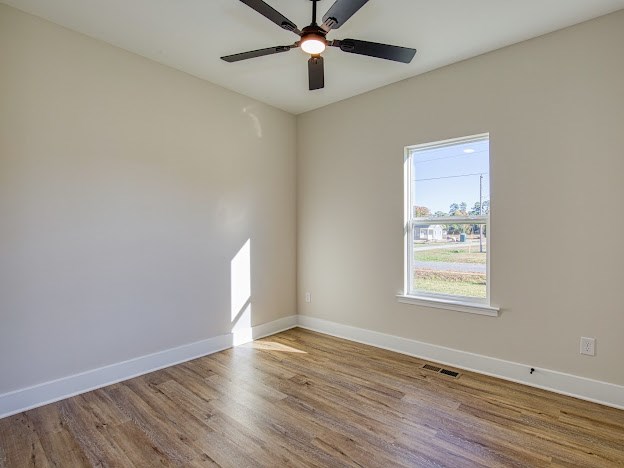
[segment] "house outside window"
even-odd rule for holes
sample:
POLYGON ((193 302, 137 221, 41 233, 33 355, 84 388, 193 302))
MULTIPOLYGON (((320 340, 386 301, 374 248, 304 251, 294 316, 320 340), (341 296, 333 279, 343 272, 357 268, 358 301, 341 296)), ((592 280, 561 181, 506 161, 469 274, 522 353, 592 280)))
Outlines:
POLYGON ((405 151, 405 210, 406 216, 405 231, 405 276, 404 295, 409 296, 489 305, 489 232, 490 208, 489 171, 489 134, 474 136, 427 144, 407 147, 405 151))

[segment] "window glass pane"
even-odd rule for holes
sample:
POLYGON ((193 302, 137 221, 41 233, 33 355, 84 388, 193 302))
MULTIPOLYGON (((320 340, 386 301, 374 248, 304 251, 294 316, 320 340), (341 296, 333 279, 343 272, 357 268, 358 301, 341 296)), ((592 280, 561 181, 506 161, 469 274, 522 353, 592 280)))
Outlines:
POLYGON ((456 215, 460 216, 486 214, 489 206, 489 140, 481 140, 440 147, 419 149, 411 151, 412 175, 412 197, 415 217, 456 215), (484 206, 481 214, 480 199, 484 206))
POLYGON ((486 298, 487 289, 486 285, 487 257, 487 230, 485 225, 467 224, 435 225, 420 228, 415 225, 414 234, 412 272, 412 286, 415 291, 436 294, 463 296, 474 298, 486 298), (436 236, 442 232, 443 237, 436 241, 436 236))

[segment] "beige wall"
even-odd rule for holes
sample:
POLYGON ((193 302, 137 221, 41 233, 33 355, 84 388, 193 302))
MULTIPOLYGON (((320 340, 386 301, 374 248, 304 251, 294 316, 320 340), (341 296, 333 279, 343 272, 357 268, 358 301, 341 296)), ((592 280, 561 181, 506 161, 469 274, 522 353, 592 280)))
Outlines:
POLYGON ((295 118, 291 115, 0 4, 0 393, 209 337, 231 332, 230 262, 247 239, 251 239, 252 325, 260 324, 295 313, 295 118))
POLYGON ((624 91, 624 54, 624 11, 424 75, 297 117, 297 135, 294 117, 268 106, 33 17, 0 4, 0 393, 231 331, 231 261, 247 239, 251 239, 252 325, 263 323, 295 313, 295 243, 298 238, 299 313, 333 321, 624 385, 624 308, 620 299, 624 222, 619 215, 624 194, 624 91), (402 286, 403 146, 490 131, 492 147, 492 297, 504 309, 501 318, 491 318, 400 304, 394 298, 402 286), (579 336, 596 336, 598 355, 593 358, 578 355, 579 336), (312 291, 313 303, 303 302, 304 291, 312 291))
POLYGON ((624 306, 622 301, 624 254, 624 219, 621 215, 624 196, 624 10, 611 15, 438 70, 299 116, 298 124, 298 311, 302 314, 467 351, 624 385, 624 306), (403 147, 484 132, 490 132, 492 213, 491 240, 491 298, 504 309, 499 319, 396 303, 395 296, 403 284, 403 147), (579 356, 580 336, 597 337, 597 357, 579 356), (312 292, 312 303, 302 301, 305 290, 312 292))

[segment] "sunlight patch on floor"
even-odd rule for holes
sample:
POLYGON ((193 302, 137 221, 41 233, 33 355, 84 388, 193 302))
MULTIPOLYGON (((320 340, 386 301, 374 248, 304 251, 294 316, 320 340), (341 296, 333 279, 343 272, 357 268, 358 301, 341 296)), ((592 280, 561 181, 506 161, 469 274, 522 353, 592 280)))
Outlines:
POLYGON ((307 354, 307 352, 300 350, 284 344, 270 341, 256 341, 254 342, 250 342, 243 345, 241 347, 251 348, 260 350, 269 351, 278 351, 283 352, 298 353, 307 354))

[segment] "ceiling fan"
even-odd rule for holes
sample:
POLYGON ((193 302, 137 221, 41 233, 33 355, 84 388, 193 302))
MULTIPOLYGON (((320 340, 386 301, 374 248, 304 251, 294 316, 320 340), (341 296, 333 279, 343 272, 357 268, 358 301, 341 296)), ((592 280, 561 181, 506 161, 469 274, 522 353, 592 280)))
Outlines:
POLYGON ((327 40, 326 35, 333 29, 338 29, 369 0, 337 0, 323 17, 322 25, 317 24, 317 0, 312 0, 312 23, 301 30, 291 21, 262 0, 239 0, 284 29, 292 32, 300 36, 301 40, 291 45, 277 46, 220 57, 227 62, 234 62, 288 51, 299 47, 312 56, 308 61, 309 89, 314 90, 324 88, 324 59, 320 54, 325 50, 327 46, 340 48, 343 52, 358 54, 405 63, 410 63, 416 53, 414 49, 353 39, 333 40, 327 40))

